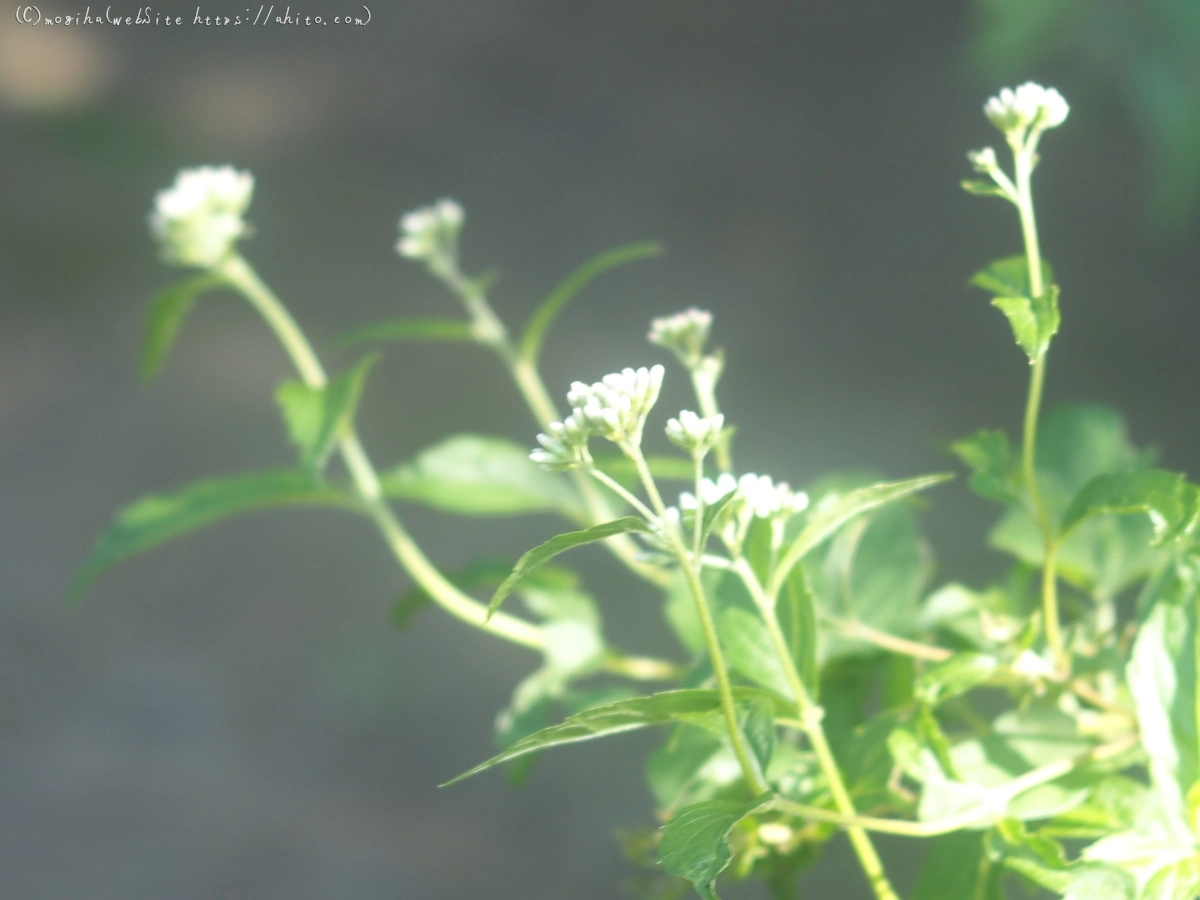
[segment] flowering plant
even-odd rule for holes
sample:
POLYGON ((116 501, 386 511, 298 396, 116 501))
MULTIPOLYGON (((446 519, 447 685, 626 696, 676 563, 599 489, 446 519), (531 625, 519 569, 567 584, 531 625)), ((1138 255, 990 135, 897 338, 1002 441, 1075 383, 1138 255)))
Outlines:
POLYGON ((970 282, 990 293, 1031 365, 1023 432, 1016 449, 1002 431, 982 430, 949 448, 969 468, 971 489, 1003 510, 989 542, 1013 557, 1011 576, 996 585, 928 587, 929 561, 912 497, 950 478, 936 474, 875 484, 837 476, 796 491, 766 475, 736 472, 731 431, 716 399, 725 357, 709 348, 712 316, 695 308, 653 321, 648 340, 671 354, 694 387, 696 408, 653 423, 666 369, 659 363, 571 384, 562 416, 538 372, 538 355, 550 324, 583 286, 609 268, 657 253, 654 244, 628 245, 591 260, 554 291, 515 341, 488 302, 486 281, 464 273, 458 256, 464 209, 446 198, 400 219, 399 255, 420 262, 462 302, 466 318, 390 320, 347 335, 349 344, 435 338, 489 345, 508 370, 540 429, 533 452, 496 439, 459 434, 388 470, 377 470, 356 434, 355 412, 375 355, 331 378, 290 313, 238 251, 254 181, 229 167, 186 170, 157 200, 149 223, 166 262, 202 270, 158 298, 148 320, 141 372, 153 379, 196 298, 219 287, 239 293, 259 312, 289 353, 300 378, 281 384, 276 398, 298 459, 292 467, 206 481, 128 505, 103 535, 73 587, 77 596, 105 567, 236 512, 283 504, 331 504, 369 519, 426 601, 480 630, 528 648, 542 659, 496 720, 500 752, 449 784, 503 764, 522 768, 540 751, 648 727, 667 732, 646 769, 660 827, 625 835, 627 853, 652 871, 629 888, 645 898, 716 897, 718 878, 760 878, 777 898, 795 897, 797 877, 833 836, 844 830, 875 898, 898 900, 871 834, 901 835, 929 844, 925 869, 909 895, 917 900, 1002 897, 1018 881, 1070 898, 1149 900, 1200 896, 1200 749, 1197 683, 1200 489, 1130 445, 1118 414, 1095 405, 1040 412, 1047 355, 1061 319, 1053 270, 1041 257, 1030 182, 1042 136, 1065 122, 1069 108, 1058 91, 1028 84, 999 92, 983 109, 1012 151, 1011 175, 991 147, 968 154, 981 179, 963 182, 968 192, 1005 199, 1016 207, 1026 252, 988 264, 970 282), (559 514, 573 525, 498 572, 486 566, 445 574, 426 556, 395 510, 395 502, 426 503, 464 515, 559 514), (597 544, 663 594, 665 616, 682 647, 673 661, 628 654, 604 639, 599 605, 558 557, 585 544, 597 544), (642 447, 647 427, 663 429, 677 456, 649 456, 642 447), (663 493, 668 481, 685 483, 674 504, 663 493), (522 615, 504 607, 514 594, 525 604, 522 615))

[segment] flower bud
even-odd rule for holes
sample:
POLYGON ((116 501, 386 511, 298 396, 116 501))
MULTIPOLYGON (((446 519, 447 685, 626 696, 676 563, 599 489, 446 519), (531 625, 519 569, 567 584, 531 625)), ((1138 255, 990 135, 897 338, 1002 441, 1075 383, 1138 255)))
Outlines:
POLYGON ((704 347, 707 341, 712 321, 712 313, 693 307, 672 316, 653 319, 647 338, 651 343, 668 348, 676 355, 684 366, 692 369, 700 363, 704 347))
POLYGON ((254 186, 253 176, 248 172, 239 172, 230 166, 206 167, 180 170, 172 187, 158 193, 149 220, 151 232, 160 245, 164 261, 173 264, 211 268, 233 252, 236 241, 247 233, 247 227, 242 217, 250 202, 254 186))
POLYGON ((401 235, 396 249, 401 256, 411 259, 425 261, 433 265, 453 262, 457 254, 457 241, 465 216, 463 208, 455 200, 444 198, 431 205, 405 213, 401 218, 399 224, 401 235))
POLYGON ((671 442, 685 451, 695 456, 704 456, 720 437, 724 424, 724 415, 719 413, 710 418, 703 418, 691 411, 683 410, 677 418, 669 419, 666 425, 666 435, 671 442))

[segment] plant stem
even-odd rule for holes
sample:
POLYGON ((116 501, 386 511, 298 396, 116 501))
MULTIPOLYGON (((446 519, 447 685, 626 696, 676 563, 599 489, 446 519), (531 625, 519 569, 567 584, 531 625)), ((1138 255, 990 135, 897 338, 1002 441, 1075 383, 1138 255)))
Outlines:
MULTIPOLYGON (((755 600, 769 632, 773 646, 793 693, 800 721, 805 724, 805 730, 826 780, 833 800, 841 815, 850 819, 858 816, 820 721, 821 709, 812 700, 800 676, 775 612, 775 603, 764 591, 748 561, 743 556, 734 560, 734 567, 755 600)), ((887 877, 882 863, 866 830, 850 822, 847 826, 847 835, 878 900, 899 900, 887 877)))
MULTIPOLYGON (((1031 498, 1043 537, 1044 555, 1042 586, 1042 607, 1046 640, 1060 668, 1066 668, 1066 662, 1060 627, 1057 597, 1056 560, 1057 538, 1038 486, 1036 474, 1036 443, 1039 414, 1044 384, 1047 349, 1042 349, 1033 363, 1023 423, 1023 471, 1026 488, 1031 498)), ((1036 137, 1032 136, 1022 146, 1015 139, 1012 143, 1017 192, 1017 203, 1029 273, 1030 292, 1033 298, 1041 296, 1046 288, 1042 275, 1042 264, 1031 187, 1031 176, 1035 159, 1036 137)))
POLYGON ((663 537, 669 544, 685 574, 702 627, 707 649, 717 682, 722 714, 733 750, 748 784, 756 796, 770 790, 757 763, 751 755, 744 736, 738 723, 728 668, 721 648, 712 614, 700 576, 699 561, 691 556, 681 540, 678 531, 667 524, 666 509, 640 447, 626 441, 618 445, 633 463, 656 512, 663 537))
MULTIPOLYGON (((691 377, 702 417, 711 418, 720 413, 715 393, 716 378, 712 372, 706 368, 703 361, 691 368, 691 377)), ((715 442, 714 451, 718 469, 723 473, 732 473, 732 462, 728 436, 724 434, 715 442)))
MULTIPOLYGON (((461 591, 445 578, 425 555, 384 500, 376 472, 357 436, 351 431, 339 439, 339 448, 366 512, 375 523, 398 561, 435 602, 452 615, 473 626, 521 645, 540 650, 544 647, 544 636, 537 626, 502 612, 497 612, 488 619, 486 607, 461 591)), ((229 280, 263 316, 292 360, 304 383, 310 387, 321 388, 327 383, 326 374, 307 339, 285 307, 242 257, 234 254, 219 265, 219 273, 229 280)))
POLYGON ((942 647, 925 644, 896 636, 873 627, 855 619, 846 619, 824 614, 823 620, 846 637, 867 641, 892 652, 935 662, 942 662, 953 656, 953 651, 942 647))

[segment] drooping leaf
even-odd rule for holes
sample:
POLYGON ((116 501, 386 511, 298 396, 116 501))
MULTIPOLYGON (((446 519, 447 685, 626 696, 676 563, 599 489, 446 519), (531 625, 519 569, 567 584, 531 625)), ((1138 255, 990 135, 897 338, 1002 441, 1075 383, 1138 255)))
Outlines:
POLYGON ((767 804, 771 799, 770 795, 764 795, 748 803, 722 800, 709 801, 683 808, 664 826, 659 858, 664 870, 670 874, 689 879, 703 900, 719 900, 714 889, 717 877, 728 865, 731 858, 727 837, 737 823, 767 804))
POLYGON ((337 337, 334 341, 335 346, 344 347, 373 342, 412 341, 443 341, 466 342, 475 340, 470 325, 467 321, 447 319, 415 319, 409 318, 384 321, 352 330, 337 337))
POLYGON ((1058 304, 1059 288, 1055 285, 1050 285, 1045 293, 1032 297, 1021 296, 1017 297, 1007 296, 993 298, 992 303, 1007 317, 1017 344, 1024 350, 1030 361, 1034 362, 1046 352, 1061 323, 1061 316, 1058 304))
POLYGON ((1115 515, 1142 513, 1149 515, 1157 540, 1162 541, 1182 532, 1190 525, 1196 514, 1195 487, 1186 483, 1181 474, 1158 469, 1147 469, 1138 471, 1100 474, 1084 485, 1065 511, 1061 528, 1064 536, 1079 524, 1094 516, 1110 514, 1115 515))
POLYGON ((382 474, 381 485, 386 496, 421 503, 460 515, 497 516, 546 511, 558 511, 573 519, 581 519, 584 514, 569 484, 559 476, 543 470, 530 459, 528 450, 504 439, 462 434, 449 437, 424 450, 413 460, 382 474))
POLYGON ((1014 469, 1014 460, 1007 435, 1003 431, 989 430, 980 430, 970 437, 953 443, 950 448, 972 471, 969 485, 979 496, 1005 503, 1016 501, 1019 489, 1014 469))
POLYGON ((363 358, 348 370, 322 387, 316 388, 294 381, 286 382, 280 386, 276 394, 291 440, 298 448, 301 467, 313 473, 320 472, 338 440, 346 434, 352 423, 368 372, 379 359, 376 353, 363 358))
POLYGON ((488 609, 489 616, 498 610, 503 601, 526 576, 556 556, 572 548, 633 531, 649 532, 649 528, 641 518, 630 516, 604 523, 579 531, 561 534, 530 550, 519 559, 511 573, 493 594, 488 609))
POLYGON ((155 298, 146 319, 139 371, 142 382, 148 384, 156 378, 172 347, 184 321, 199 296, 208 291, 224 287, 228 284, 222 277, 212 274, 202 274, 184 280, 166 289, 155 298))
MULTIPOLYGON (((971 277, 969 283, 993 294, 998 297, 1029 297, 1032 293, 1029 277, 1029 267, 1027 259, 1024 255, 1015 255, 994 261, 971 277)), ((1049 263, 1042 259, 1042 285, 1053 285, 1055 280, 1053 270, 1049 263)))
POLYGON ((1200 775, 1200 750, 1197 727, 1197 671, 1196 648, 1197 627, 1195 603, 1173 604, 1159 601, 1153 608, 1139 630, 1126 671, 1127 682, 1134 699, 1143 746, 1150 759, 1149 769, 1158 804, 1170 819, 1188 822, 1187 793, 1200 775))
MULTIPOLYGON (((631 699, 591 709, 569 717, 561 723, 542 730, 518 742, 501 753, 446 783, 442 787, 454 784, 508 761, 529 753, 679 720, 687 720, 711 714, 721 708, 717 690, 701 689, 686 689, 659 693, 650 696, 631 699)), ((747 698, 762 695, 750 689, 735 689, 735 698, 747 698)))
POLYGON ((304 473, 292 469, 260 472, 198 482, 173 493, 146 496, 125 507, 100 538, 69 591, 69 598, 76 601, 95 577, 112 565, 195 529, 230 516, 255 509, 284 505, 328 505, 351 509, 356 505, 351 498, 334 488, 316 483, 304 473))
POLYGON ((893 501, 944 482, 952 478, 951 474, 939 474, 914 478, 896 482, 882 483, 852 491, 843 496, 831 495, 817 505, 799 533, 783 553, 780 568, 776 572, 776 579, 785 579, 793 564, 855 517, 893 501))
POLYGON ((518 352, 521 359, 530 364, 535 364, 547 330, 560 312, 579 292, 598 276, 608 270, 634 261, 661 255, 663 246, 654 242, 639 242, 618 247, 602 253, 588 261, 573 272, 552 291, 531 318, 521 339, 518 352))
POLYGON ((966 652, 956 654, 948 660, 930 667, 917 680, 913 690, 916 698, 925 704, 936 705, 963 694, 987 680, 997 670, 997 661, 993 656, 977 653, 966 652))

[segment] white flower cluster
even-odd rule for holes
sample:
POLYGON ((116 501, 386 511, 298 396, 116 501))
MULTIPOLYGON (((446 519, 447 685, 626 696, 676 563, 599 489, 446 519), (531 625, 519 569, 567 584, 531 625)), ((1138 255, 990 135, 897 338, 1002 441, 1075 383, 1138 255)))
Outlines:
MULTIPOLYGON (((794 515, 804 511, 808 507, 809 499, 805 491, 793 492, 785 482, 774 483, 770 476, 747 473, 736 479, 730 474, 722 474, 715 480, 703 479, 700 484, 700 496, 706 508, 717 503, 730 494, 734 494, 722 512, 717 531, 728 546, 736 551, 742 545, 753 518, 768 519, 781 525, 794 515)), ((696 495, 684 491, 679 497, 679 509, 682 514, 694 513, 697 507, 696 495)))
POLYGON ((455 258, 458 238, 465 216, 462 206, 452 199, 444 198, 431 205, 405 213, 399 221, 400 237, 396 250, 402 257, 434 263, 455 258))
POLYGON ((246 234, 247 227, 242 217, 250 203, 254 184, 252 173, 236 171, 232 166, 204 167, 180 170, 172 187, 158 193, 149 220, 151 232, 160 245, 163 259, 169 263, 210 268, 230 254, 237 240, 246 234))
POLYGON ((675 315, 653 319, 647 339, 652 343, 669 349, 674 352, 684 366, 693 368, 700 364, 703 352, 712 325, 712 313, 693 307, 675 315))
POLYGON ((563 422, 550 423, 549 434, 538 434, 537 439, 542 447, 533 451, 530 459, 553 472, 590 466, 592 461, 586 445, 590 436, 598 436, 616 443, 640 444, 646 417, 658 398, 664 375, 664 366, 656 365, 651 368, 625 369, 621 372, 607 375, 599 382, 590 385, 574 381, 568 394, 568 399, 573 411, 563 422))
POLYGON ((984 112, 993 125, 1004 134, 1023 140, 1028 129, 1040 131, 1061 125, 1067 118, 1070 106, 1056 89, 1043 87, 1031 81, 1014 89, 1005 88, 985 103, 984 112))
POLYGON ((678 418, 669 419, 666 425, 666 435, 671 442, 693 456, 702 456, 708 452, 720 437, 724 426, 724 415, 719 413, 707 418, 698 416, 695 412, 685 410, 680 413, 678 418))

